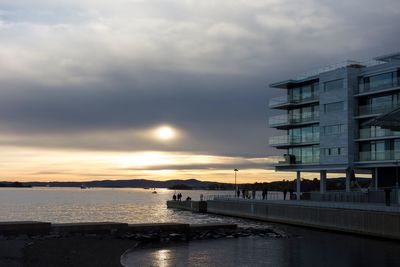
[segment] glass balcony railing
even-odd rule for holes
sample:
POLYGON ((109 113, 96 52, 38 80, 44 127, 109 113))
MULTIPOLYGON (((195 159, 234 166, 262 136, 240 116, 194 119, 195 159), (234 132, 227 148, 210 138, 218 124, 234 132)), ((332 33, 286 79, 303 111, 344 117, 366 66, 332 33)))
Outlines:
POLYGON ((380 103, 380 105, 379 106, 367 105, 359 106, 359 108, 358 112, 359 116, 376 114, 380 114, 383 113, 388 112, 396 108, 400 107, 400 104, 395 104, 391 102, 387 102, 389 103, 380 103))
POLYGON ((312 155, 308 156, 296 157, 292 155, 292 157, 288 157, 287 155, 283 157, 283 160, 279 161, 278 164, 283 165, 287 165, 306 164, 320 163, 320 159, 319 155, 312 155))
POLYGON ((300 115, 289 115, 287 114, 275 116, 269 118, 269 124, 271 127, 287 125, 293 124, 297 124, 315 121, 319 121, 319 113, 317 112, 313 113, 309 112, 310 113, 304 113, 300 115))
POLYGON ((385 129, 374 129, 369 128, 365 129, 360 129, 359 134, 359 138, 372 138, 385 137, 396 136, 400 136, 400 131, 393 131, 385 129))
POLYGON ((304 102, 315 100, 316 100, 320 97, 319 96, 317 93, 313 93, 315 94, 304 96, 303 96, 300 98, 296 98, 296 99, 287 95, 279 96, 280 97, 271 98, 269 102, 269 107, 272 107, 280 105, 291 104, 298 104, 304 102))
POLYGON ((280 136, 274 136, 269 139, 269 144, 272 146, 296 145, 302 144, 313 143, 319 142, 319 134, 308 134, 310 135, 296 136, 290 136, 286 135, 280 136))
POLYGON ((400 79, 396 77, 397 78, 385 79, 374 82, 366 83, 360 83, 358 89, 359 93, 363 93, 373 91, 387 89, 400 86, 400 79))
POLYGON ((374 151, 360 152, 359 155, 359 160, 362 161, 374 161, 393 160, 400 160, 400 151, 391 150, 387 150, 385 151, 374 151))

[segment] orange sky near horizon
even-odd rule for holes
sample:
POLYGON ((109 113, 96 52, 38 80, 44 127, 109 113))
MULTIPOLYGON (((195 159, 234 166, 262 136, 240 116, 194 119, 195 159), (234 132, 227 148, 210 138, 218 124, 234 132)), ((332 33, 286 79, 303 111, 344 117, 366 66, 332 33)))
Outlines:
MULTIPOLYGON (((227 183, 234 183, 234 171, 235 165, 239 170, 237 177, 237 183, 267 182, 285 179, 293 180, 297 175, 293 172, 276 172, 272 169, 266 169, 276 161, 277 157, 265 158, 249 158, 209 155, 195 154, 184 152, 142 151, 129 152, 61 150, 17 147, 7 148, 3 147, 0 152, 1 167, 2 171, 0 180, 7 181, 19 181, 23 182, 36 181, 77 181, 110 180, 146 179, 151 180, 194 179, 227 183), (265 166, 264 170, 259 166, 265 166)), ((303 173, 302 178, 317 178, 319 173, 303 173)))

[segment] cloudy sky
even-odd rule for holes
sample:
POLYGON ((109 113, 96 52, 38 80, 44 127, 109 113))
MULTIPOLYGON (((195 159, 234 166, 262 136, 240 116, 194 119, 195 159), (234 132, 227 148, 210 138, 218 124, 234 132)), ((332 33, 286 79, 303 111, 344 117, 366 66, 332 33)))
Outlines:
POLYGON ((271 167, 282 152, 268 147, 268 137, 281 134, 267 128, 268 99, 283 93, 267 87, 269 83, 289 78, 325 65, 349 59, 362 60, 400 50, 400 2, 396 0, 331 1, 325 0, 202 0, 0 0, 0 180, 77 180, 142 178, 150 179, 192 178, 232 182, 233 168, 239 168, 241 182, 264 181, 285 178, 294 178, 294 174, 274 173, 271 167), (160 126, 168 126, 174 131, 170 139, 157 136, 160 126))

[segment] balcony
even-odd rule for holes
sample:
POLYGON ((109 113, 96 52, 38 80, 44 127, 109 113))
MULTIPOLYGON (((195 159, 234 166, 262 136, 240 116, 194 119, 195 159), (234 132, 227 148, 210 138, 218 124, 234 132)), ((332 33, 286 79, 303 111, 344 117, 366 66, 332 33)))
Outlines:
POLYGON ((281 165, 289 165, 308 164, 315 164, 320 162, 320 158, 319 155, 297 157, 293 155, 289 155, 285 154, 284 157, 283 161, 279 161, 278 164, 281 165))
POLYGON ((396 160, 400 160, 400 151, 391 150, 388 150, 384 151, 372 151, 360 152, 359 155, 359 161, 381 161, 396 160))
POLYGON ((378 106, 368 105, 359 106, 358 113, 359 116, 373 115, 377 115, 388 112, 396 108, 400 108, 400 104, 395 104, 391 102, 387 102, 389 103, 382 103, 378 106))
POLYGON ((283 147, 293 145, 298 145, 314 143, 318 143, 319 141, 319 134, 308 134, 310 135, 296 136, 290 136, 286 135, 280 136, 274 136, 269 139, 269 145, 276 147, 283 147))
POLYGON ((272 108, 283 108, 298 105, 318 101, 319 97, 318 93, 313 93, 315 94, 306 97, 302 97, 302 99, 293 99, 295 98, 288 96, 290 95, 285 95, 273 98, 270 99, 269 103, 269 107, 272 108))
POLYGON ((362 139, 376 138, 387 137, 393 137, 400 136, 400 131, 393 131, 385 129, 374 129, 368 128, 366 129, 360 129, 359 134, 359 138, 362 139))
POLYGON ((358 89, 358 93, 364 93, 376 91, 393 88, 398 87, 400 87, 400 79, 396 77, 395 78, 379 80, 379 81, 367 83, 366 84, 362 83, 360 83, 358 89))
POLYGON ((313 112, 307 112, 309 113, 304 113, 300 115, 291 115, 287 114, 275 116, 269 118, 269 123, 270 127, 284 128, 285 127, 293 125, 312 123, 318 123, 319 121, 319 113, 317 112, 311 113, 313 112))

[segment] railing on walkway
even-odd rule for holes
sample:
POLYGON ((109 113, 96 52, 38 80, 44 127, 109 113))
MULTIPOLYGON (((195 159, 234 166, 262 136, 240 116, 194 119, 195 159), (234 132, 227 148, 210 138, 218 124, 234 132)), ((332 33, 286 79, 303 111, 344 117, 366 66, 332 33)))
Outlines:
MULTIPOLYGON (((238 196, 233 194, 234 193, 222 195, 211 195, 207 196, 207 200, 234 200, 245 201, 256 200, 260 201, 271 200, 284 200, 284 193, 282 192, 272 191, 268 191, 267 194, 266 198, 263 199, 262 192, 257 190, 254 199, 253 197, 251 189, 248 196, 244 197, 243 196, 241 191, 239 198, 238 196)), ((290 196, 289 192, 287 192, 286 199, 287 200, 289 200, 290 196)))
POLYGON ((287 199, 285 200, 273 199, 263 200, 258 198, 254 199, 248 199, 238 198, 232 195, 210 195, 207 200, 214 200, 235 201, 242 202, 263 203, 288 205, 288 204, 296 206, 312 207, 327 208, 348 209, 355 210, 378 211, 400 213, 400 205, 395 203, 394 202, 391 206, 387 206, 383 203, 368 203, 346 202, 320 201, 302 200, 291 200, 287 199))

